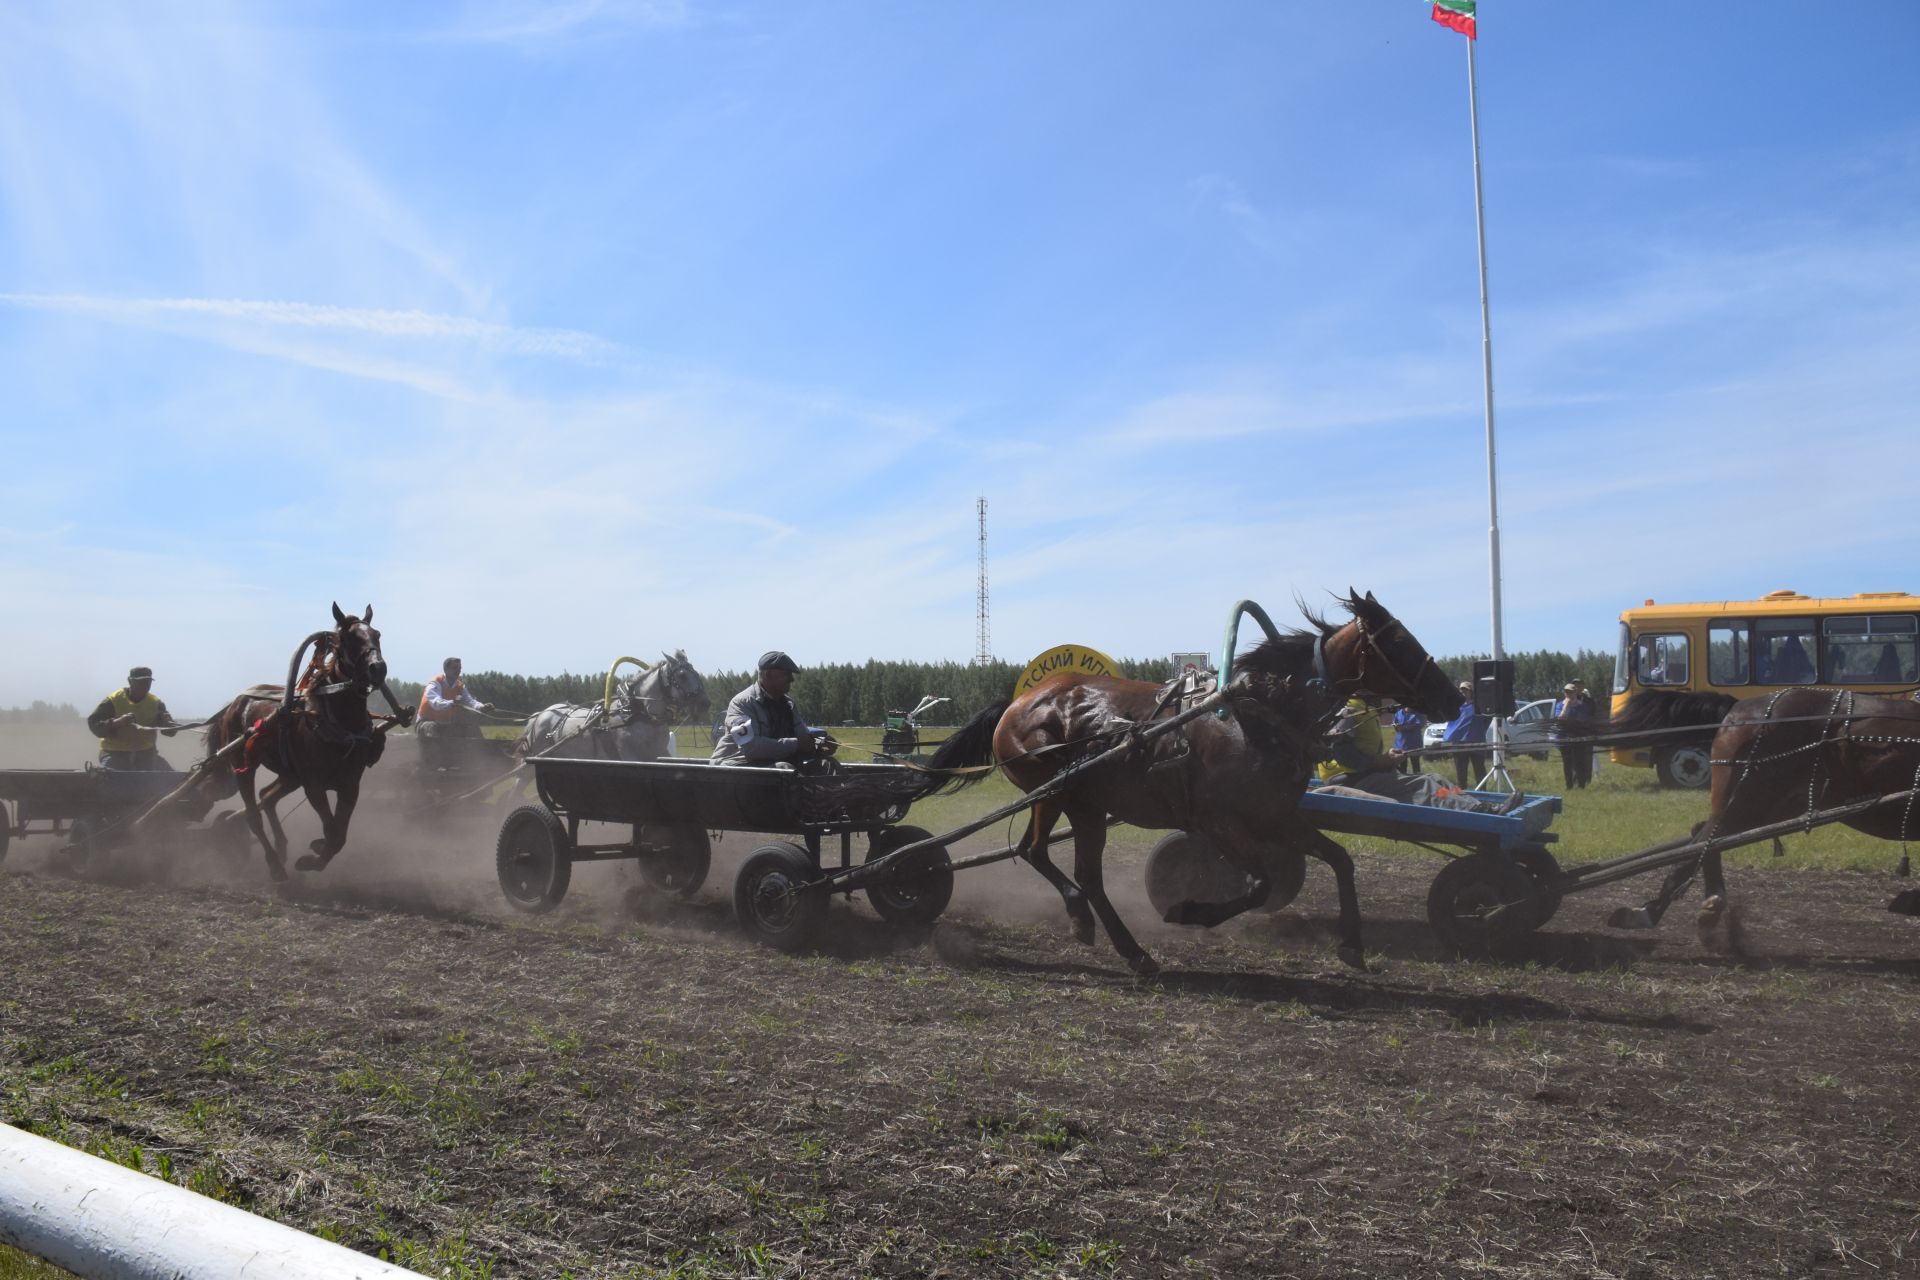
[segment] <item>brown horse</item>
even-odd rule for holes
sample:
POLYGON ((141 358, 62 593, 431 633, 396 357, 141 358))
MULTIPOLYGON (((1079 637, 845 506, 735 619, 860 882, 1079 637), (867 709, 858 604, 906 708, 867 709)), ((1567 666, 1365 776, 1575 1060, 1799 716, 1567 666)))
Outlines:
POLYGON ((380 633, 372 627, 371 605, 360 618, 346 614, 334 603, 335 629, 310 636, 295 653, 285 686, 257 685, 237 696, 210 722, 207 745, 209 760, 226 752, 232 759, 209 769, 210 786, 216 797, 238 789, 250 827, 261 843, 273 879, 285 880, 286 836, 276 815, 276 804, 298 786, 322 822, 323 834, 296 863, 299 870, 321 870, 343 848, 364 770, 381 759, 388 729, 411 720, 410 713, 397 705, 386 685, 387 668, 380 649, 380 633), (379 689, 396 712, 377 726, 367 704, 372 690, 379 689), (255 771, 264 766, 277 776, 255 795, 255 771), (301 659, 311 645, 313 658, 302 671, 301 659))
MULTIPOLYGON (((1341 602, 1353 619, 1338 628, 1307 612, 1312 629, 1282 634, 1251 649, 1234 663, 1230 716, 1204 716, 1148 741, 1142 749, 1092 769, 1069 788, 1034 805, 1019 851, 1061 893, 1078 940, 1092 943, 1096 913, 1115 948, 1137 974, 1152 975, 1158 966, 1133 938, 1104 892, 1102 861, 1109 817, 1147 828, 1176 828, 1202 833, 1248 880, 1247 892, 1225 903, 1183 902, 1167 911, 1168 922, 1212 926, 1261 904, 1270 893, 1273 859, 1313 854, 1334 871, 1340 892, 1340 957, 1356 967, 1363 965, 1358 902, 1352 861, 1343 849, 1297 817, 1311 767, 1323 754, 1325 729, 1350 694, 1359 692, 1402 701, 1434 719, 1451 720, 1462 704, 1456 688, 1407 629, 1372 597, 1351 593, 1341 602), (1047 857, 1048 834, 1061 816, 1070 820, 1075 848, 1075 875, 1069 880, 1047 857)), ((928 763, 929 770, 951 769, 997 759, 1021 790, 1031 790, 1164 710, 1161 686, 1139 681, 1065 673, 983 711, 953 736, 928 763)))
MULTIPOLYGON (((1838 688, 1806 686, 1740 700, 1728 695, 1651 690, 1636 694, 1622 713, 1600 728, 1611 746, 1669 746, 1709 740, 1712 772, 1709 818, 1694 830, 1697 838, 1729 837, 1818 810, 1920 787, 1920 703, 1910 698, 1876 697, 1838 688), (1673 732, 1689 725, 1702 728, 1698 736, 1673 732)), ((1615 912, 1614 927, 1653 927, 1698 869, 1703 879, 1704 900, 1698 923, 1702 940, 1710 949, 1740 950, 1740 925, 1727 893, 1720 850, 1710 847, 1697 860, 1678 864, 1657 896, 1641 909, 1615 912)), ((1920 836, 1920 806, 1910 801, 1876 808, 1846 820, 1846 825, 1878 838, 1904 841, 1920 836)))

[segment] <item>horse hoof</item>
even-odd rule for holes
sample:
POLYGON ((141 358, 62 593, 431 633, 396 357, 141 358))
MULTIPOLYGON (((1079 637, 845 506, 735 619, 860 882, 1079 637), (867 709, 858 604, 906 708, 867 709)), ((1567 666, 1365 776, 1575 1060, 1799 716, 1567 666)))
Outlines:
POLYGON ((268 862, 268 867, 272 881, 277 883, 287 881, 288 875, 284 863, 278 860, 268 862))
POLYGON ((295 865, 296 869, 305 872, 318 871, 324 869, 325 861, 314 854, 300 856, 295 865))
POLYGON ((311 853, 324 857, 328 851, 328 845, 325 838, 316 838, 310 841, 309 848, 311 853))
POLYGON ((1338 948, 1336 953, 1341 962, 1351 968, 1361 972, 1370 972, 1362 947, 1342 945, 1338 948))
POLYGON ((1649 910, 1643 907, 1637 908, 1628 908, 1622 907, 1615 910, 1608 918, 1608 927, 1616 929, 1633 930, 1649 930, 1656 927, 1657 921, 1649 910))
POLYGON ((1702 947, 1711 954, 1719 954, 1722 949, 1722 930, 1725 924, 1726 904, 1722 897, 1716 895, 1705 899, 1696 915, 1696 929, 1702 947))
POLYGON ((1129 967, 1136 976, 1143 978, 1151 978, 1157 976, 1160 972, 1160 965, 1148 954, 1143 952, 1129 961, 1129 967))
POLYGON ((1910 889, 1899 893, 1888 903, 1887 910, 1894 913, 1912 916, 1920 916, 1920 890, 1910 889))

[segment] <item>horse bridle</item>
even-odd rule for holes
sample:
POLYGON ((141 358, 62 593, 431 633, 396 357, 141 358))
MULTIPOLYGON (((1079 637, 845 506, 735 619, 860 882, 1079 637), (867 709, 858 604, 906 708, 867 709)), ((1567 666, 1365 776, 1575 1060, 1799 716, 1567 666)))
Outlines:
POLYGON ((691 670, 691 664, 684 659, 667 658, 658 666, 636 678, 630 686, 627 700, 630 708, 638 701, 642 705, 644 717, 655 723, 668 723, 672 718, 677 704, 672 678, 673 674, 683 668, 691 670), (663 691, 658 693, 637 693, 638 687, 652 671, 660 673, 663 691), (656 703, 660 709, 656 712, 656 703))
MULTIPOLYGON (((1357 615, 1354 621, 1360 637, 1360 649, 1356 673, 1344 681, 1332 682, 1337 691, 1349 691, 1363 687, 1366 683, 1368 654, 1376 656, 1389 674, 1400 686, 1403 694, 1410 698, 1419 697, 1419 683, 1425 678, 1430 667, 1437 669, 1438 665, 1431 654, 1422 649, 1423 661, 1411 678, 1399 670, 1392 657, 1381 643, 1380 638, 1396 629, 1412 638, 1399 618, 1391 618, 1389 625, 1377 634, 1357 615)), ((1323 653, 1316 647, 1316 664, 1324 665, 1323 653)))

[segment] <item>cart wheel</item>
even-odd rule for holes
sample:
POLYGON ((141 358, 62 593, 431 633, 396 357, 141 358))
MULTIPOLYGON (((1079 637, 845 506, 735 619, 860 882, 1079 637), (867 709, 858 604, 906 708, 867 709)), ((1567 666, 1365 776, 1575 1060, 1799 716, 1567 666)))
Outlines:
POLYGON ((1562 895, 1549 889, 1560 877, 1561 869, 1557 861, 1544 845, 1529 842, 1511 850, 1510 855, 1534 882, 1536 896, 1533 903, 1531 928, 1538 929, 1550 921, 1557 912, 1562 902, 1562 895))
POLYGON ((1465 955, 1488 954, 1534 927, 1535 908, 1525 905, 1535 892, 1535 880, 1520 864, 1502 853, 1477 853, 1454 859, 1439 871, 1430 888, 1427 911, 1429 922, 1444 943, 1465 955))
POLYGON ((503 823, 496 844, 496 863, 499 882, 509 903, 523 912, 538 913, 549 910, 563 899, 571 882, 572 850, 563 824, 542 805, 526 805, 516 809, 503 823))
POLYGON ((1708 788, 1711 782, 1710 754, 1705 748, 1683 745, 1656 757, 1656 772, 1662 784, 1678 789, 1701 790, 1708 788))
MULTIPOLYGON (((1173 906, 1187 901, 1217 903, 1243 895, 1249 886, 1246 875, 1231 864, 1204 834, 1176 831, 1162 838, 1149 853, 1145 873, 1147 893, 1156 913, 1163 918, 1173 906)), ((1290 903, 1298 894, 1304 881, 1304 860, 1277 849, 1268 859, 1271 888, 1262 911, 1277 911, 1290 903)))
MULTIPOLYGON (((682 899, 689 898, 706 880, 711 865, 711 843, 706 829, 695 826, 674 826, 667 829, 668 839, 664 847, 656 846, 641 859, 641 873, 651 887, 682 899)), ((641 829, 636 827, 633 839, 636 846, 641 844, 641 829)))
POLYGON ((734 885, 734 909, 744 931, 753 939, 789 953, 806 947, 826 915, 826 895, 807 890, 820 874, 803 848, 790 842, 775 842, 757 847, 741 866, 734 885))
MULTIPOLYGON (((945 846, 933 846, 909 856, 908 863, 893 881, 866 889, 869 903, 886 922, 898 926, 925 925, 937 920, 951 901, 954 878, 945 846)), ((866 862, 872 862, 895 850, 928 838, 931 833, 914 826, 898 826, 880 829, 872 834, 866 862)))

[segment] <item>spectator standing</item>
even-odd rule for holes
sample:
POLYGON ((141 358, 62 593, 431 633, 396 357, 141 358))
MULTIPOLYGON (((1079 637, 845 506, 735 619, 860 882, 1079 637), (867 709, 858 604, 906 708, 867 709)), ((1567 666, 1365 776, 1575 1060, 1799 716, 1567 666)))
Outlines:
POLYGON ((1487 755, 1484 751, 1466 749, 1484 745, 1488 719, 1478 711, 1473 701, 1472 683, 1464 680, 1457 685, 1463 700, 1459 713, 1448 725, 1443 736, 1443 743, 1459 752, 1453 756, 1457 783, 1463 789, 1474 789, 1486 770, 1487 755))
POLYGON ((1396 763, 1401 772, 1412 774, 1420 771, 1417 754, 1423 745, 1423 733, 1429 722, 1421 713, 1409 707, 1402 707, 1394 714, 1392 722, 1395 734, 1395 748, 1402 754, 1396 763))
MULTIPOLYGON (((1591 782, 1593 763, 1593 745, 1568 735, 1560 738, 1560 750, 1564 784, 1567 789, 1584 788, 1591 782)), ((1577 679, 1567 682, 1553 709, 1554 719, 1564 722, 1581 721, 1591 722, 1593 715, 1593 702, 1582 681, 1577 679)))

